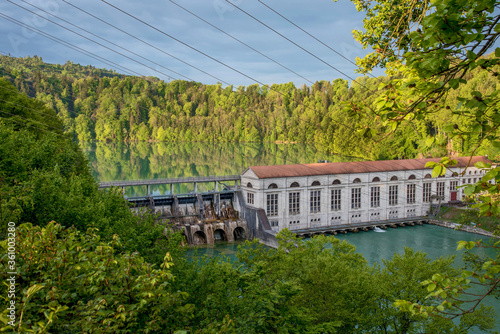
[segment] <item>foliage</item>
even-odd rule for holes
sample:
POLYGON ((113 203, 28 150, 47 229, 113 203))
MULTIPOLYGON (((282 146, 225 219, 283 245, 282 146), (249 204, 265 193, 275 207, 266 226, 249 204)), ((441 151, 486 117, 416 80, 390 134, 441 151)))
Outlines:
POLYGON ((98 189, 98 184, 91 175, 87 160, 77 145, 62 133, 62 124, 54 119, 49 110, 39 102, 16 92, 13 86, 0 79, 0 85, 5 90, 0 90, 2 110, 9 112, 10 117, 0 119, 0 221, 0 236, 4 236, 8 222, 30 222, 35 225, 43 226, 47 222, 55 219, 63 226, 74 226, 83 232, 90 227, 98 228, 97 232, 104 240, 108 240, 119 231, 122 238, 123 249, 138 251, 151 263, 161 263, 167 242, 163 236, 163 227, 157 224, 151 215, 136 216, 130 210, 128 204, 119 190, 102 191, 98 189), (15 106, 8 103, 15 100, 15 106))
MULTIPOLYGON (((445 317, 430 317, 426 310, 441 308, 440 302, 433 298, 427 298, 430 290, 427 285, 429 277, 438 278, 434 273, 439 272, 440 277, 450 277, 460 275, 460 270, 453 268, 453 258, 441 258, 431 261, 424 253, 405 248, 404 254, 395 254, 391 260, 383 260, 385 267, 381 270, 380 285, 386 292, 389 298, 385 297, 379 299, 381 303, 392 305, 403 305, 399 308, 387 308, 393 313, 393 317, 383 319, 379 326, 387 330, 392 329, 397 333, 412 331, 419 333, 465 333, 474 328, 489 331, 495 328, 495 313, 492 308, 478 309, 465 316, 460 317, 457 323, 445 317), (414 307, 422 311, 409 314, 404 306, 410 307, 403 300, 419 301, 414 307)), ((456 297, 461 298, 465 296, 463 291, 457 291, 456 297)), ((458 305, 454 305, 454 310, 459 311, 458 305)))
MULTIPOLYGON (((436 300, 424 298, 428 295, 427 289, 419 284, 436 271, 443 271, 451 276, 459 271, 452 268, 453 258, 430 260, 425 254, 406 249, 404 254, 395 254, 393 258, 384 262, 384 267, 369 267, 362 255, 356 253, 354 246, 335 237, 317 236, 307 240, 299 239, 286 228, 278 234, 279 249, 268 249, 254 240, 239 248, 238 261, 231 263, 225 258, 208 258, 177 264, 171 269, 175 276, 185 278, 173 281, 173 288, 188 293, 186 302, 194 305, 193 316, 190 320, 190 325, 204 327, 211 323, 221 323, 227 317, 232 320, 238 333, 418 333, 426 332, 439 333, 459 333, 460 329, 468 324, 466 318, 457 325, 450 320, 419 315, 410 316, 405 312, 394 307, 394 302, 407 298, 418 298, 428 307, 440 305, 436 300)), ((477 312, 470 327, 482 328, 488 331, 494 322, 494 316, 486 310, 477 312)))
MULTIPOLYGON (((115 235, 112 242, 103 242, 92 228, 85 233, 81 233, 73 228, 63 229, 61 225, 51 222, 44 227, 22 224, 16 228, 17 268, 16 290, 18 294, 17 305, 20 311, 14 327, 15 331, 21 333, 33 332, 40 333, 75 333, 79 332, 108 333, 116 332, 133 333, 138 331, 146 333, 158 332, 168 327, 167 333, 171 333, 177 328, 182 328, 184 319, 188 317, 192 310, 192 306, 183 302, 185 295, 179 292, 171 291, 170 286, 173 277, 169 269, 173 264, 170 255, 166 255, 160 270, 145 262, 143 258, 136 253, 117 253, 115 247, 120 244, 120 238, 115 235)), ((9 270, 7 266, 7 239, 1 243, 3 253, 0 265, 3 282, 9 270)), ((7 324, 7 307, 2 307, 0 318, 3 323, 3 331, 13 328, 7 324)), ((2 304, 8 300, 6 285, 2 285, 2 304)))
MULTIPOLYGON (((358 62, 363 73, 377 66, 387 67, 387 74, 398 77, 379 86, 382 91, 373 104, 351 105, 351 113, 359 113, 359 108, 377 116, 386 132, 396 131, 401 124, 418 122, 440 116, 443 130, 453 143, 453 148, 462 154, 473 155, 483 151, 488 147, 494 149, 499 147, 498 141, 500 121, 498 90, 498 74, 500 59, 500 47, 488 56, 500 34, 499 2, 495 0, 440 0, 430 1, 400 0, 391 2, 354 0, 359 10, 367 10, 364 32, 356 32, 357 39, 366 46, 374 47, 376 51, 358 62), (487 80, 489 88, 485 90, 479 80, 487 80)), ((452 318, 462 316, 472 323, 478 319, 473 319, 475 310, 486 311, 478 306, 486 295, 497 293, 499 276, 498 259, 482 259, 477 271, 466 270, 457 275, 447 275, 439 271, 422 283, 430 293, 428 297, 441 299, 442 303, 436 307, 424 307, 421 300, 397 303, 402 309, 413 315, 429 313, 435 316, 452 318), (473 283, 486 285, 471 307, 461 299, 473 283)), ((465 187, 464 194, 474 197, 476 203, 472 206, 483 216, 499 216, 500 168, 479 162, 475 167, 486 170, 486 174, 476 183, 465 187)), ((433 166, 433 176, 442 175, 448 166, 453 165, 454 159, 446 157, 433 166)), ((426 145, 431 146, 440 140, 438 135, 431 134, 426 140, 426 145)), ((474 248, 474 243, 460 242, 458 248, 474 248)), ((363 128, 365 133, 372 130, 363 128)))

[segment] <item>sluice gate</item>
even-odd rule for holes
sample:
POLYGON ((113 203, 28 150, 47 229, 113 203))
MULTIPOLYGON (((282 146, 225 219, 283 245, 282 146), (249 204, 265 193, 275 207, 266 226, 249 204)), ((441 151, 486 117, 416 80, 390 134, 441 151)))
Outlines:
POLYGON ((158 219, 164 220, 172 224, 170 228, 175 231, 181 231, 185 238, 187 243, 191 245, 210 244, 221 241, 232 242, 236 240, 250 239, 253 234, 249 229, 247 222, 240 215, 241 204, 236 194, 239 189, 240 175, 235 175, 223 176, 195 177, 146 180, 104 182, 100 184, 101 188, 116 187, 123 188, 137 186, 147 186, 146 196, 132 197, 126 197, 132 209, 139 212, 145 208, 158 215, 158 219), (181 194, 174 194, 174 184, 190 184, 194 185, 194 192, 181 194), (170 185, 170 192, 165 195, 152 195, 151 187, 159 185, 170 185), (206 192, 198 192, 199 184, 213 183, 213 190, 206 192), (227 185, 232 181, 233 185, 227 185))
POLYGON ((241 218, 238 210, 239 206, 235 192, 227 190, 223 192, 199 194, 188 194, 168 196, 154 196, 134 198, 127 198, 133 209, 139 212, 144 207, 158 215, 158 219, 165 220, 172 224, 171 229, 175 231, 181 231, 189 245, 212 244, 223 241, 230 242, 247 239, 251 234, 245 220, 241 218))

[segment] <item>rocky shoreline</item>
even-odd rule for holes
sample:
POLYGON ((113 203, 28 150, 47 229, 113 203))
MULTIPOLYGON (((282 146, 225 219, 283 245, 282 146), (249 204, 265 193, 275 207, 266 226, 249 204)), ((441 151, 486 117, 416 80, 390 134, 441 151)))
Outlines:
POLYGON ((436 220, 430 219, 429 222, 431 224, 463 231, 477 234, 494 238, 500 238, 500 236, 494 234, 490 232, 477 227, 470 226, 466 225, 463 225, 451 222, 436 220))

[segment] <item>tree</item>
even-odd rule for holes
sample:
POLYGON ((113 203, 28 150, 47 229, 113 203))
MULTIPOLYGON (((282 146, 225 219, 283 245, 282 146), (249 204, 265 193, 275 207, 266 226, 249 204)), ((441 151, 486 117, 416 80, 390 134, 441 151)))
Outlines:
MULTIPOLYGON (((43 227, 24 224, 17 226, 15 233, 16 255, 16 269, 19 274, 16 279, 17 305, 19 309, 14 323, 9 324, 7 305, 8 285, 2 284, 2 311, 0 319, 3 324, 1 330, 22 333, 30 332, 45 333, 51 332, 66 333, 90 332, 94 333, 119 332, 158 332, 173 333, 175 329, 183 329, 185 321, 192 311, 192 305, 184 303, 185 293, 170 290, 170 282, 174 279, 169 269, 173 264, 168 252, 164 257, 164 262, 159 269, 149 264, 137 253, 120 253, 115 251, 121 239, 115 234, 111 242, 102 242, 94 229, 90 229, 84 234, 73 228, 65 229, 60 225, 52 222, 43 227)), ((4 258, 0 263, 2 281, 6 281, 7 272, 11 271, 8 267, 8 262, 4 258)), ((7 254, 8 242, 5 240, 1 242, 2 254, 7 254)))
MULTIPOLYGON (((500 48, 496 48, 492 54, 488 55, 500 34, 499 2, 495 0, 442 0, 430 1, 410 0, 382 1, 352 0, 359 10, 366 10, 365 32, 355 31, 355 37, 365 46, 370 46, 376 50, 358 62, 361 72, 368 72, 376 66, 387 67, 387 73, 395 78, 388 83, 379 85, 381 92, 375 103, 370 105, 352 104, 348 107, 353 114, 372 113, 380 122, 387 133, 393 132, 403 123, 426 119, 436 113, 450 113, 452 117, 444 118, 443 125, 450 139, 469 143, 470 149, 462 154, 473 155, 484 145, 492 144, 497 147, 500 121, 498 88, 485 94, 475 90, 459 90, 467 85, 472 71, 484 74, 498 83, 500 48), (460 91, 455 104, 450 98, 456 91, 460 91)), ((424 308, 420 303, 400 302, 400 307, 415 314, 430 311, 435 315, 453 317, 470 315, 478 306, 485 295, 497 292, 500 284, 500 266, 497 259, 483 259, 475 270, 464 271, 457 275, 447 276, 437 273, 424 283, 430 293, 429 297, 441 298, 444 302, 437 308, 424 308), (473 283, 486 285, 484 294, 475 298, 477 302, 468 307, 459 299, 473 283)), ((468 195, 476 195, 479 203, 474 206, 482 215, 491 216, 499 214, 500 168, 482 163, 475 166, 488 171, 476 184, 467 186, 464 191, 468 195)), ((436 176, 444 174, 448 165, 453 165, 453 159, 445 158, 439 163, 429 165, 436 176)), ((471 249, 480 244, 461 242, 458 247, 471 249)), ((435 144, 437 136, 431 134, 426 141, 428 147, 435 144)), ((366 134, 372 134, 371 129, 360 129, 366 134)))

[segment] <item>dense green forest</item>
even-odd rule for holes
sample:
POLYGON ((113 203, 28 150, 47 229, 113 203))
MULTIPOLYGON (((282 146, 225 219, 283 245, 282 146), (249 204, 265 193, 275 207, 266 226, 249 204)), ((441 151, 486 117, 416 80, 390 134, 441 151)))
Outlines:
MULTIPOLYGON (((63 123, 65 132, 80 141, 151 141, 174 142, 181 141, 204 142, 282 142, 311 143, 324 152, 337 153, 371 159, 413 158, 420 156, 441 156, 447 153, 468 154, 476 143, 474 136, 453 141, 449 140, 445 126, 452 118, 460 128, 468 128, 471 124, 464 124, 446 108, 423 119, 415 120, 408 124, 402 124, 390 136, 378 138, 367 137, 362 131, 357 131, 352 124, 362 125, 384 132, 376 117, 359 117, 351 112, 347 112, 345 106, 351 102, 369 105, 379 96, 379 84, 389 82, 387 77, 361 77, 351 82, 341 79, 317 82, 312 86, 295 87, 293 83, 275 84, 271 86, 225 87, 178 80, 167 83, 151 77, 136 77, 121 75, 111 71, 70 63, 55 65, 44 63, 40 57, 15 58, 7 56, 0 56, 0 74, 12 82, 20 91, 45 103, 47 107, 53 108, 63 123), (425 140, 429 134, 437 138, 432 146, 426 145, 425 140)), ((479 91, 486 94, 496 89, 497 81, 490 73, 477 69, 467 74, 468 83, 448 95, 449 105, 456 106, 458 97, 466 92, 479 91)), ((498 153, 486 141, 476 153, 494 156, 498 153)))

